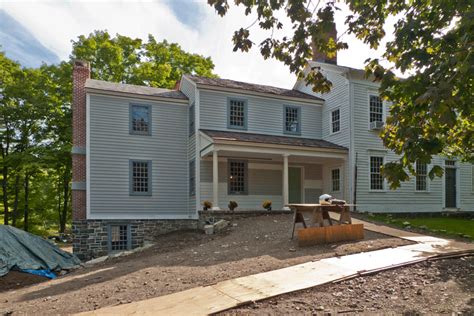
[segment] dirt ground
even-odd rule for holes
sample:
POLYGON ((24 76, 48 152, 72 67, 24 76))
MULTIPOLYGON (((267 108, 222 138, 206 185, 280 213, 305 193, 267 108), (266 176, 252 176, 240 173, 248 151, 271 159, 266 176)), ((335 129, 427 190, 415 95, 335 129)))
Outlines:
POLYGON ((437 261, 425 262, 410 266, 382 272, 366 277, 361 277, 335 284, 330 284, 277 297, 221 313, 221 315, 289 315, 293 314, 316 315, 349 315, 362 314, 397 315, 436 315, 440 314, 463 315, 474 315, 474 256, 457 259, 448 259, 437 261))
POLYGON ((129 256, 112 259, 91 268, 83 268, 55 280, 44 282, 29 286, 10 280, 10 287, 6 287, 0 277, 0 314, 39 314, 44 315, 67 314, 136 301, 168 294, 198 286, 207 285, 224 280, 271 270, 323 258, 404 245, 410 242, 366 231, 364 241, 299 248, 294 240, 290 240, 292 215, 267 215, 260 217, 237 219, 223 232, 217 235, 208 236, 196 231, 177 232, 159 237, 155 246, 144 251, 129 256))

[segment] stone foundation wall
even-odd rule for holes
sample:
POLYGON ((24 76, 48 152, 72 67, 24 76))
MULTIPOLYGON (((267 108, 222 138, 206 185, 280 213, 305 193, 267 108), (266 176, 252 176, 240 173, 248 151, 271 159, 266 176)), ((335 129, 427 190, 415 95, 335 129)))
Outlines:
POLYGON ((109 225, 123 225, 130 224, 131 236, 131 249, 143 246, 145 241, 151 241, 159 235, 179 230, 192 229, 197 229, 198 224, 198 220, 75 220, 72 225, 73 231, 73 252, 82 260, 88 260, 97 257, 108 255, 109 235, 108 229, 109 225))

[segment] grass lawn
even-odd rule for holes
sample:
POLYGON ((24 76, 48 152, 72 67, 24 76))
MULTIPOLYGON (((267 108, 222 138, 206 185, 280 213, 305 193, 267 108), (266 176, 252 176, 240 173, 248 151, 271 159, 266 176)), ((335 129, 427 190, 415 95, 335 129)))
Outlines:
POLYGON ((371 214, 370 218, 400 227, 410 226, 414 228, 423 229, 437 234, 451 236, 455 236, 468 235, 470 240, 474 240, 474 220, 467 218, 453 217, 439 216, 435 217, 427 216, 406 217, 400 216, 393 216, 389 214, 371 214))

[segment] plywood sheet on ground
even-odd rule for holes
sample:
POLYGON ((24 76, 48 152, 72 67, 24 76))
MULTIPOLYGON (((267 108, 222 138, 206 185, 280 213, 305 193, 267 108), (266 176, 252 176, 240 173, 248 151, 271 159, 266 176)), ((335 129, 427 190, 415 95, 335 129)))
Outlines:
POLYGON ((99 310, 83 313, 83 315, 108 315, 112 316, 119 315, 185 315, 191 316, 194 315, 205 315, 213 313, 233 307, 239 304, 239 301, 230 297, 210 286, 199 287, 176 293, 146 300, 105 308, 99 310))

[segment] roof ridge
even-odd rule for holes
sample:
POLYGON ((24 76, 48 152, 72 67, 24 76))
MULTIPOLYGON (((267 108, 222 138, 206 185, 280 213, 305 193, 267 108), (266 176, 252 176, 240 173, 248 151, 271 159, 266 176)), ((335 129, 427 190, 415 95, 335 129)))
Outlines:
POLYGON ((203 76, 189 74, 185 74, 187 75, 195 77, 208 79, 215 80, 223 80, 246 84, 251 85, 256 85, 260 86, 273 88, 290 91, 297 91, 301 92, 301 91, 294 89, 290 89, 276 86, 265 84, 256 83, 248 82, 237 80, 225 78, 215 78, 203 76))
POLYGON ((251 83, 247 82, 230 79, 220 78, 213 78, 202 76, 195 75, 191 74, 185 74, 186 77, 197 84, 200 84, 208 86, 214 86, 223 88, 236 89, 261 93, 265 93, 282 97, 304 99, 308 100, 312 100, 325 101, 321 98, 304 92, 293 88, 291 89, 255 83, 251 83))

